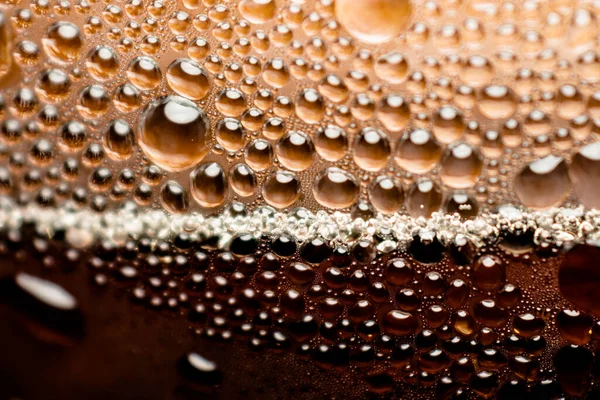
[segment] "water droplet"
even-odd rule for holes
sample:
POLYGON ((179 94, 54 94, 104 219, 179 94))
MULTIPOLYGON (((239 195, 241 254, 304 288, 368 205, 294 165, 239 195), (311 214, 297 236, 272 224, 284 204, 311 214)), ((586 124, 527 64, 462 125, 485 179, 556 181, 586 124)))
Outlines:
POLYGON ((166 71, 166 79, 169 86, 172 89, 178 94, 193 100, 201 100, 208 94, 211 88, 211 84, 207 73, 199 64, 194 61, 186 59, 179 59, 172 62, 166 71))
POLYGON ((571 188, 571 183, 568 174, 567 164, 562 158, 550 155, 534 162, 524 167, 515 178, 513 187, 516 195, 526 206, 534 208, 547 208, 559 205, 567 196, 571 188))
POLYGON ((326 169, 319 173, 315 179, 312 190, 315 198, 321 205, 335 209, 350 207, 355 201, 359 192, 359 188, 358 183, 352 174, 341 169, 332 167, 326 169))
POLYGON ((412 15, 412 5, 410 1, 403 0, 399 1, 391 0, 361 0, 357 1, 349 0, 337 0, 335 6, 335 17, 349 33, 356 38, 367 43, 371 43, 376 44, 390 41, 404 31, 410 22, 412 15))
POLYGON ((137 132, 139 144, 149 158, 155 163, 166 170, 173 171, 183 170, 192 166, 202 160, 209 150, 210 130, 209 120, 204 111, 189 100, 178 96, 168 96, 159 98, 148 104, 140 120, 140 126, 137 132))
POLYGON ((227 176, 221 166, 215 162, 209 162, 201 165, 192 171, 190 175, 190 190, 195 200, 203 207, 208 208, 212 208, 220 206, 225 202, 228 192, 228 185, 227 176))

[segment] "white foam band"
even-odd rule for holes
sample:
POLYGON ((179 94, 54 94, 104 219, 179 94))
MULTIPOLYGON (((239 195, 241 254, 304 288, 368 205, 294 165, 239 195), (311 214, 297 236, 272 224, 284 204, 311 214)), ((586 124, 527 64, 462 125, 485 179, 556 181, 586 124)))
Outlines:
POLYGON ((209 217, 198 214, 172 215, 162 211, 140 209, 128 202, 122 209, 99 213, 65 207, 61 208, 44 208, 36 205, 18 206, 9 199, 3 199, 0 203, 0 229, 18 229, 24 222, 33 223, 39 233, 51 237, 60 229, 65 231, 67 243, 78 248, 84 248, 100 240, 109 240, 119 245, 132 238, 169 239, 183 232, 196 235, 200 238, 218 237, 220 246, 225 247, 233 236, 239 233, 249 233, 258 238, 276 236, 286 232, 300 242, 319 236, 333 244, 351 245, 359 240, 371 240, 377 236, 378 250, 384 253, 407 247, 416 235, 425 240, 436 237, 444 245, 464 245, 467 240, 479 247, 495 242, 504 233, 519 234, 528 231, 533 232, 535 244, 549 243, 561 248, 573 243, 600 240, 600 210, 586 211, 582 208, 559 208, 543 211, 527 211, 511 206, 500 207, 497 212, 483 214, 471 220, 463 220, 456 214, 435 213, 429 218, 412 218, 406 215, 379 215, 366 221, 360 218, 353 219, 349 213, 320 211, 313 213, 305 209, 296 209, 289 212, 277 211, 269 207, 260 207, 243 215, 233 215, 229 210, 209 217))

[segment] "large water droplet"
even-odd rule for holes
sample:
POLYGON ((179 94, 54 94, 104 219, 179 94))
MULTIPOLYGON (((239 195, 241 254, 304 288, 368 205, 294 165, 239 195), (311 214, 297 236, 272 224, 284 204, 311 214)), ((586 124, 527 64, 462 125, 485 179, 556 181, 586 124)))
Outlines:
POLYGON ((580 202, 586 207, 600 209, 600 142, 596 142, 581 148, 573 157, 569 170, 570 175, 576 195, 580 202))
POLYGON ((567 164, 562 158, 551 155, 531 163, 523 168, 515 178, 514 185, 514 190, 516 195, 524 205, 534 208, 547 208, 558 205, 567 197, 571 187, 571 183, 568 174, 567 164))
POLYGON ((25 319, 22 321, 31 333, 42 340, 63 344, 68 344, 75 340, 81 339, 84 333, 84 325, 83 318, 77 301, 73 295, 57 284, 23 272, 19 272, 15 275, 0 279, 0 302, 8 305, 16 311, 25 319))
POLYGON ((155 163, 166 170, 175 171, 186 169, 201 161, 209 151, 210 133, 210 127, 208 118, 202 109, 189 100, 178 96, 168 96, 159 98, 148 104, 140 120, 140 126, 137 133, 140 146, 147 156, 155 163))
POLYGON ((412 3, 407 0, 337 0, 335 4, 335 12, 336 18, 352 36, 367 43, 383 43, 391 40, 403 32, 408 25, 412 16, 412 3))
POLYGON ((228 192, 228 183, 226 174, 220 165, 215 162, 209 162, 201 165, 190 174, 190 184, 191 192, 195 200, 203 207, 208 208, 212 208, 220 206, 225 202, 228 192))
POLYGON ((338 168, 328 168, 318 174, 313 185, 313 194, 316 200, 323 206, 335 209, 344 208, 351 206, 357 198, 359 191, 358 183, 352 174, 338 168))

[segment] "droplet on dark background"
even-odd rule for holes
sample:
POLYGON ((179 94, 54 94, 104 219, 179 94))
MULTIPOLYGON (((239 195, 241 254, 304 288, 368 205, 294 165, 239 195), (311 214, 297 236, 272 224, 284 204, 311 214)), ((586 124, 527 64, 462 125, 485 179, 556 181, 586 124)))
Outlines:
POLYGON ((598 268, 598 263, 600 259, 600 247, 593 244, 586 244, 573 247, 565 256, 559 270, 559 287, 561 292, 566 299, 577 307, 600 318, 600 268, 598 268))
POLYGON ((413 239, 409 246, 409 252, 416 260, 422 263, 429 264, 439 263, 443 259, 446 249, 435 236, 431 241, 426 241, 417 235, 413 239))
POLYGON ((77 301, 74 296, 59 285, 41 278, 22 272, 0 279, 0 303, 4 303, 16 311, 19 319, 35 336, 43 340, 60 344, 69 344, 82 338, 84 334, 84 319, 77 301))
POLYGON ((177 368, 179 375, 189 383, 193 385, 206 386, 214 386, 220 384, 222 381, 222 373, 215 362, 209 360, 199 354, 194 352, 190 352, 181 357, 177 363, 177 368))

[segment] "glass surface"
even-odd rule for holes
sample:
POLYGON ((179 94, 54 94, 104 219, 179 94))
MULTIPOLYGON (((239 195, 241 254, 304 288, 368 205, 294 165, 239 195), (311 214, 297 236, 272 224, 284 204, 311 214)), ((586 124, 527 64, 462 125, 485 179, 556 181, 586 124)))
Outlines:
POLYGON ((359 398, 462 399, 478 398, 599 398, 600 324, 600 58, 598 51, 600 2, 579 0, 0 0, 0 317, 4 322, 0 337, 7 350, 0 358, 0 398, 18 399, 359 398))

